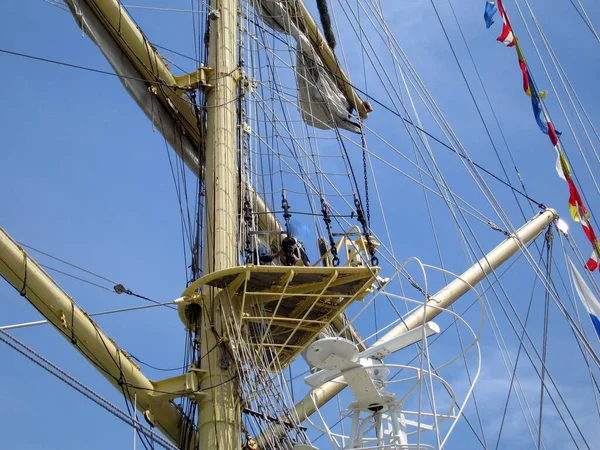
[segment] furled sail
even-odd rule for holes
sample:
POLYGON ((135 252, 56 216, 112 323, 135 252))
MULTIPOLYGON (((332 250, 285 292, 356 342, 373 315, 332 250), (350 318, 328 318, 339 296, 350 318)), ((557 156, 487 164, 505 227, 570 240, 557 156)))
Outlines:
POLYGON ((351 113, 353 108, 316 51, 309 38, 301 30, 291 16, 289 10, 284 1, 278 0, 255 0, 255 6, 265 24, 274 30, 291 36, 297 41, 296 75, 299 110, 304 121, 312 126, 322 129, 342 128, 356 133, 360 133, 360 125, 352 119, 351 113))
POLYGON ((346 97, 338 87, 333 78, 324 67, 322 60, 311 47, 307 52, 304 45, 299 44, 297 51, 296 76, 299 98, 300 111, 304 121, 317 128, 324 129, 330 129, 336 127, 348 130, 360 134, 360 125, 351 119, 352 108, 346 97))
POLYGON ((182 132, 181 127, 174 122, 173 116, 151 91, 141 75, 96 16, 90 9, 86 2, 81 0, 65 0, 71 11, 76 21, 84 32, 89 36, 100 49, 105 57, 116 73, 126 90, 171 146, 195 173, 199 173, 201 163, 198 150, 182 132))
POLYGON ((292 34, 292 27, 297 29, 296 25, 292 23, 291 17, 287 8, 278 0, 255 0, 255 9, 259 12, 264 23, 275 31, 287 34, 292 34))

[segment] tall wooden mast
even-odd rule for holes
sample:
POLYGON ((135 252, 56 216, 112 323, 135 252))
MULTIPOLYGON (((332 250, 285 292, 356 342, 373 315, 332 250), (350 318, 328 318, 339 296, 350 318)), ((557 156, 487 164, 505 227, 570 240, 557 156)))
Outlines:
MULTIPOLYGON (((213 68, 212 88, 207 93, 207 125, 205 182, 206 186, 204 272, 209 273, 237 266, 236 239, 236 204, 237 188, 236 184, 237 118, 238 36, 237 17, 238 0, 212 0, 209 15, 210 38, 209 51, 209 67, 213 68)), ((219 292, 219 288, 207 287, 203 297, 201 325, 201 369, 206 371, 201 388, 206 394, 200 399, 198 428, 200 449, 236 449, 241 447, 239 441, 239 406, 236 385, 228 368, 233 364, 228 359, 219 339, 227 334, 225 321, 231 314, 227 314, 231 304, 226 290, 219 292)))

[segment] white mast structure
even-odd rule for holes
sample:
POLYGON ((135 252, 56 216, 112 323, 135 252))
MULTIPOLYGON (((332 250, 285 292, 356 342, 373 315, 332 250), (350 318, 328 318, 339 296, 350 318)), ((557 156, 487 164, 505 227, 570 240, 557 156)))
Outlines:
MULTIPOLYGON (((150 381, 129 357, 51 278, 4 230, 0 229, 0 274, 32 304, 119 391, 125 383, 138 409, 177 446, 182 448, 181 431, 187 419, 171 400, 186 395, 199 403, 198 431, 185 448, 241 450, 241 411, 235 367, 224 355, 225 351, 211 351, 225 343, 234 318, 252 321, 266 318, 249 317, 244 307, 251 307, 245 293, 252 283, 252 294, 266 304, 279 298, 276 309, 265 319, 290 331, 282 344, 277 344, 282 366, 294 359, 327 324, 334 324, 347 305, 367 295, 378 269, 365 267, 237 267, 238 179, 236 175, 238 83, 242 76, 238 61, 238 0, 211 0, 209 62, 190 75, 174 76, 117 0, 65 0, 82 27, 100 47, 129 92, 150 117, 155 113, 166 119, 159 128, 178 154, 196 175, 203 173, 206 189, 204 273, 208 274, 187 288, 181 300, 182 304, 195 303, 201 305, 201 367, 191 367, 186 374, 159 381, 150 381), (291 317, 277 316, 277 309, 285 297, 310 309, 321 297, 334 296, 328 289, 336 286, 335 297, 344 299, 337 308, 331 307, 319 316, 309 316, 309 312, 299 311, 291 317), (206 141, 202 142, 196 116, 190 104, 182 98, 188 89, 204 89, 207 101, 206 141), (279 291, 270 287, 260 291, 260 277, 266 273, 281 280, 279 291), (175 118, 186 131, 184 140, 177 144, 175 118), (206 148, 205 165, 197 151, 202 145, 206 148), (360 285, 345 292, 347 281, 360 285), (298 273, 305 278, 298 282, 298 273)), ((555 210, 546 210, 516 232, 454 282, 432 297, 438 307, 447 307, 537 236, 557 217, 555 210)), ((366 118, 370 106, 358 98, 303 3, 293 2, 305 30, 325 64, 341 82, 340 86, 361 117, 366 118)), ((280 229, 280 225, 259 197, 253 194, 261 228, 267 230, 280 229)), ((377 343, 388 341, 424 322, 422 313, 416 312, 377 343)), ((319 404, 324 404, 344 387, 338 383, 327 382, 316 396, 319 404)), ((313 400, 306 399, 295 408, 301 421, 312 412, 313 400)), ((435 314, 436 308, 427 308, 427 314, 435 314)))

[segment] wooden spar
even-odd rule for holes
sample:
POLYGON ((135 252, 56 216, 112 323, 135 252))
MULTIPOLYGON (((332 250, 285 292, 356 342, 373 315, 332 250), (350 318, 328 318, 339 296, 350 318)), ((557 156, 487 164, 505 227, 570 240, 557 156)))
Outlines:
POLYGON ((185 419, 173 404, 153 397, 152 392, 155 388, 155 384, 142 374, 139 368, 119 346, 82 310, 4 230, 0 227, 0 274, 32 304, 60 333, 67 340, 118 390, 126 389, 132 402, 135 396, 137 403, 136 407, 178 447, 181 434, 181 424, 185 419), (127 384, 121 386, 121 380, 127 384))
MULTIPOLYGON (((434 318, 477 284, 535 238, 552 222, 559 217, 554 209, 547 209, 528 222, 465 272, 430 298, 426 306, 418 309, 380 339, 373 345, 378 345, 388 341, 407 331, 413 329, 434 318)), ((317 401, 317 406, 321 407, 344 389, 346 385, 340 376, 334 380, 325 383, 317 388, 296 405, 295 414, 291 414, 289 420, 297 415, 301 422, 316 411, 313 399, 317 401)), ((257 439, 260 449, 264 441, 261 434, 257 439)), ((282 433, 284 429, 279 425, 280 430, 274 431, 282 433)))

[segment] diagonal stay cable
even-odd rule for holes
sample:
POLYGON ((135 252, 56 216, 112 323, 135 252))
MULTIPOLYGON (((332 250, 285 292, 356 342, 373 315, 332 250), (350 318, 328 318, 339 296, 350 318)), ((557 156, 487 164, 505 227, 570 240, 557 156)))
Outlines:
POLYGON ((177 448, 162 437, 156 434, 148 427, 138 422, 124 411, 98 394, 94 391, 45 358, 5 331, 0 330, 0 340, 30 360, 89 399, 119 419, 135 428, 140 433, 144 435, 164 448, 170 450, 177 448))

